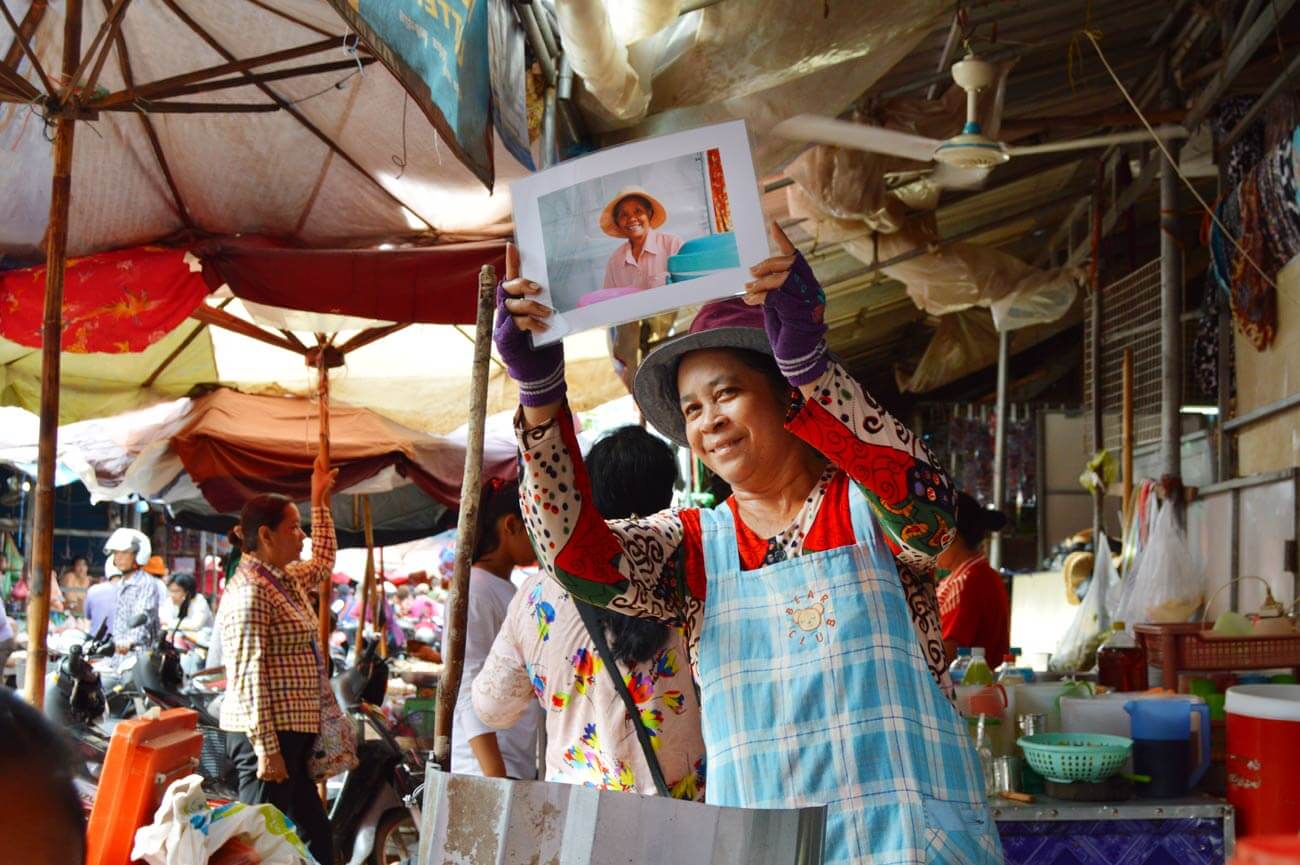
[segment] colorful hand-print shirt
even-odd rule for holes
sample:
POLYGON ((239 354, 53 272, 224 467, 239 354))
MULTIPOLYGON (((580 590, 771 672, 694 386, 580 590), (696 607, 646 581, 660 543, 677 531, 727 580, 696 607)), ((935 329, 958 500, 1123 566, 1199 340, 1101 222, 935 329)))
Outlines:
MULTIPOLYGON (((947 477, 925 445, 904 425, 886 412, 838 364, 832 364, 816 385, 812 400, 793 390, 786 428, 825 456, 830 464, 790 527, 774 538, 762 538, 745 525, 732 499, 742 566, 747 571, 793 556, 855 544, 848 499, 849 482, 859 484, 894 555, 922 649, 936 681, 950 694, 933 575, 935 557, 948 545, 954 533, 954 493, 947 477)), ((524 428, 521 413, 516 421, 522 463, 521 494, 525 520, 544 570, 578 598, 628 614, 652 617, 683 628, 693 666, 703 621, 706 586, 699 510, 665 511, 646 518, 606 521, 594 508, 571 417, 563 410, 553 421, 531 429, 524 428)))
MULTIPOLYGON (((653 795, 657 793, 632 721, 567 592, 551 580, 538 573, 527 580, 512 600, 504 623, 473 686, 473 709, 488 726, 510 727, 535 702, 545 710, 547 738, 547 780, 653 795)), ((650 661, 618 668, 646 726, 666 781, 675 797, 703 802, 705 767, 699 708, 687 666, 687 648, 680 630, 670 628, 667 641, 650 661)))

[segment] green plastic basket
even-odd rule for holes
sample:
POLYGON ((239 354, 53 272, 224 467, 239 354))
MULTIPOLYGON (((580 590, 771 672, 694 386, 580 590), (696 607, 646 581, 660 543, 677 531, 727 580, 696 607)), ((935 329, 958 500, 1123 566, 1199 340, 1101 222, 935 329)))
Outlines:
POLYGON ((1119 772, 1128 758, 1132 748, 1132 740, 1125 737, 1099 734, 1077 733, 1045 733, 1021 737, 1017 742, 1030 766, 1042 776, 1056 782, 1099 782, 1119 772))

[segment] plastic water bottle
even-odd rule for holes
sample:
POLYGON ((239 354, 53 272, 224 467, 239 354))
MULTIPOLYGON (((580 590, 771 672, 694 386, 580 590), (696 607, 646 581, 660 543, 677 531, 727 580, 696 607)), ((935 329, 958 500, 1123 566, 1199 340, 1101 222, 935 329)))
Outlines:
POLYGON ((971 649, 964 647, 957 648, 957 656, 949 667, 949 671, 950 677, 954 685, 962 685, 966 670, 970 663, 971 659, 971 649))
POLYGON ((997 683, 1002 685, 1015 684, 1024 684, 1024 674, 1018 666, 1015 666, 1015 655, 1008 652, 1002 660, 1002 666, 997 668, 997 683))
POLYGON ((1024 684, 1027 680, 1023 672, 1017 665, 1017 658, 1019 650, 1012 647, 1004 657, 1002 666, 998 669, 997 682, 1003 685, 1024 684))
POLYGON ((994 675, 985 657, 985 650, 981 647, 973 647, 969 664, 965 669, 962 681, 963 685, 994 685, 994 675))

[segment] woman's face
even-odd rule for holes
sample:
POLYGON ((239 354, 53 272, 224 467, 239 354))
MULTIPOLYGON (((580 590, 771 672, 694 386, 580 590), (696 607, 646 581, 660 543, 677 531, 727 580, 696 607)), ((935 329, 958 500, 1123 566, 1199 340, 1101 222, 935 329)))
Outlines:
POLYGON ((794 452, 797 441, 784 427, 786 408, 780 404, 767 377, 744 363, 731 351, 710 349, 691 352, 682 359, 678 371, 679 404, 684 417, 687 440, 693 453, 712 471, 734 487, 754 486, 773 467, 794 452))
POLYGON ((642 201, 636 198, 629 197, 624 199, 615 207, 615 222, 623 233, 630 238, 643 238, 650 228, 651 214, 642 201))
POLYGON ((180 585, 173 583, 168 586, 169 593, 172 603, 179 608, 183 603, 185 599, 185 591, 180 585))
POLYGON ((281 567, 299 559, 305 535, 301 528, 299 511, 294 503, 288 503, 279 524, 273 527, 265 526, 260 528, 257 555, 269 564, 281 567))

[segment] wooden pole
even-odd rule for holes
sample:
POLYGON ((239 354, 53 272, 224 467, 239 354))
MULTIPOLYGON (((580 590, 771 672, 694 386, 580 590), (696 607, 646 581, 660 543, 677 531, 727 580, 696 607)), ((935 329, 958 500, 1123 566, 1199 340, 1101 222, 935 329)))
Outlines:
POLYGON ((363 649, 363 642, 367 613, 370 607, 372 588, 375 576, 372 519, 369 495, 361 496, 363 507, 363 527, 365 540, 367 547, 367 556, 358 615, 358 625, 354 645, 354 663, 360 660, 363 649))
MULTIPOLYGON (((320 341, 316 358, 318 377, 318 413, 319 417, 318 440, 319 453, 327 469, 330 464, 329 391, 329 379, 324 342, 320 341)), ((332 574, 327 574, 319 588, 318 611, 318 642, 322 660, 328 675, 330 660, 330 637, 331 633, 330 608, 332 597, 332 574)), ((317 793, 323 804, 328 800, 327 784, 323 780, 317 783, 317 793)), ((201 323, 191 336, 196 336, 205 325, 201 323)), ((317 527, 313 521, 312 530, 316 531, 317 527)))
MULTIPOLYGON (((28 651, 26 671, 26 694, 30 703, 38 709, 43 708, 45 675, 48 656, 46 643, 49 623, 50 575, 53 565, 54 498, 61 363, 62 306, 70 208, 70 194, 75 121, 61 114, 55 120, 52 195, 46 241, 46 283, 42 340, 42 370, 37 477, 29 574, 28 633, 28 651)), ((81 0, 68 0, 65 15, 63 62, 64 75, 70 75, 78 66, 81 30, 81 0)))
POLYGON ((1133 430, 1134 372, 1134 355, 1132 347, 1126 347, 1123 355, 1122 378, 1122 410, 1121 420, 1123 504, 1124 523, 1126 530, 1131 514, 1131 499, 1134 486, 1133 468, 1134 452, 1133 430))
MULTIPOLYGON (((318 405, 319 423, 318 440, 319 454, 328 469, 330 461, 329 390, 329 375, 323 343, 316 357, 318 377, 318 405)), ((332 575, 327 575, 319 591, 318 613, 319 643, 323 658, 328 661, 331 629, 330 624, 330 612, 332 581, 332 575)), ((318 527, 312 525, 313 531, 318 527)))
POLYGON ((379 546, 379 561, 377 590, 376 597, 376 626, 380 636, 378 651, 380 658, 386 659, 388 655, 387 632, 389 623, 386 606, 386 574, 384 564, 384 551, 382 546, 379 546))
POLYGON ((443 654, 444 667, 437 696, 434 759, 446 772, 450 770, 452 720, 462 676, 469 587, 469 574, 477 535, 487 398, 496 280, 495 269, 490 265, 483 265, 479 275, 477 321, 472 372, 471 397, 464 473, 461 491, 454 572, 446 608, 443 654))

